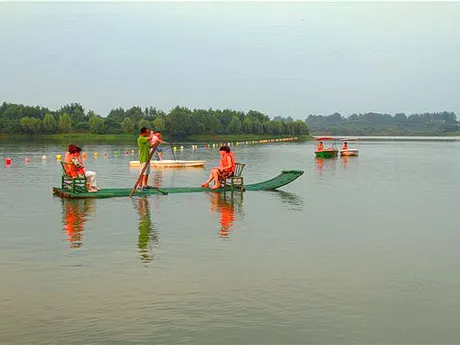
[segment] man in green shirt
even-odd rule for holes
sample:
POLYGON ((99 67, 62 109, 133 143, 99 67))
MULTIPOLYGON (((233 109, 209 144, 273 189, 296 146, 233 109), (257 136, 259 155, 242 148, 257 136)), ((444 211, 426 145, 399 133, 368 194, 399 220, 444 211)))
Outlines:
MULTIPOLYGON (((138 147, 139 151, 139 157, 140 167, 141 172, 147 162, 150 154, 150 148, 157 145, 150 146, 150 130, 145 127, 141 127, 140 134, 137 140, 138 147)), ((150 172, 150 163, 149 163, 143 174, 143 178, 139 184, 138 189, 143 190, 148 189, 148 179, 150 172)))

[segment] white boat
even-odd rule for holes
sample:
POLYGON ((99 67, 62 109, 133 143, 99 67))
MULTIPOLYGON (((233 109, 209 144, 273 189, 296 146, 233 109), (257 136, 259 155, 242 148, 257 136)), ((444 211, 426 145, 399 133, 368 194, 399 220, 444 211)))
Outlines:
MULTIPOLYGON (((349 148, 349 147, 345 149, 342 147, 343 148, 339 151, 341 156, 358 156, 359 154, 359 149, 357 148, 349 148)), ((358 148, 359 146, 359 139, 357 138, 352 138, 348 139, 342 138, 341 141, 348 146, 348 142, 357 142, 358 148)))
MULTIPOLYGON (((162 167, 173 168, 195 167, 204 167, 205 163, 205 161, 198 160, 196 161, 174 160, 153 160, 150 162, 150 166, 158 168, 162 167)), ((140 165, 139 161, 130 161, 129 164, 130 167, 140 167, 140 165)))

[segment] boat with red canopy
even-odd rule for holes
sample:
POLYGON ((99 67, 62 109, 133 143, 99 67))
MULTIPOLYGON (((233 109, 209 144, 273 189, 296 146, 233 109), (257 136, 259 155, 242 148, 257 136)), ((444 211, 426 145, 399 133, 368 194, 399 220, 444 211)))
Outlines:
POLYGON ((358 156, 359 152, 359 149, 357 148, 350 148, 348 144, 350 143, 348 142, 356 142, 358 143, 357 145, 359 146, 359 139, 357 138, 353 138, 345 139, 347 138, 344 138, 340 139, 343 143, 342 147, 340 151, 340 155, 343 156, 358 156))
POLYGON ((336 143, 336 138, 332 137, 316 137, 315 139, 318 143, 315 148, 315 153, 316 157, 325 158, 330 158, 335 157, 338 155, 338 151, 336 143), (327 147, 324 146, 323 141, 325 142, 329 142, 329 146, 327 147))

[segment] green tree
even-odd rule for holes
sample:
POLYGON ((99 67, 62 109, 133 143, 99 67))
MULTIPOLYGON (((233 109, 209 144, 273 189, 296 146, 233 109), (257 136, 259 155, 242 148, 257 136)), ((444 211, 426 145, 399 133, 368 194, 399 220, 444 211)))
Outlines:
POLYGON ((25 133, 35 134, 40 132, 41 126, 41 120, 38 118, 28 117, 24 117, 20 119, 20 124, 25 133))
POLYGON ((281 121, 273 121, 271 122, 270 123, 270 134, 274 134, 277 135, 282 134, 284 129, 283 122, 281 121))
POLYGON ((165 120, 162 118, 158 117, 152 122, 153 126, 153 129, 160 131, 164 131, 166 128, 165 120))
MULTIPOLYGON (((136 106, 127 110, 125 116, 131 118, 131 119, 134 123, 138 123, 141 119, 144 119, 144 114, 141 108, 136 106)), ((140 126, 139 128, 141 128, 140 126)))
POLYGON ((166 127, 166 131, 173 137, 186 137, 194 133, 192 132, 193 124, 192 113, 189 108, 181 107, 177 106, 169 113, 165 120, 166 127))
POLYGON ((148 120, 144 119, 140 119, 142 120, 139 120, 138 124, 138 128, 139 130, 143 127, 151 128, 151 124, 148 120))
POLYGON ((123 133, 121 126, 121 123, 109 118, 105 118, 105 133, 112 134, 119 134, 123 133))
POLYGON ((47 113, 44 118, 43 123, 43 127, 45 132, 48 133, 55 133, 57 129, 57 122, 55 118, 52 114, 48 113, 47 113))
POLYGON ((204 118, 204 134, 218 134, 222 132, 222 126, 218 118, 209 114, 206 114, 204 118))
POLYGON ((70 117, 71 121, 71 125, 74 125, 80 122, 85 122, 89 121, 85 114, 85 111, 82 105, 78 103, 71 103, 60 108, 58 112, 61 115, 65 113, 70 117))
POLYGON ((229 124, 228 128, 228 132, 232 134, 237 134, 241 133, 242 125, 240 120, 238 116, 234 115, 232 118, 231 122, 229 124))
POLYGON ((93 133, 100 134, 104 133, 104 119, 99 116, 95 115, 97 116, 92 116, 89 121, 89 123, 90 131, 93 133))
POLYGON ((264 130, 262 122, 257 119, 254 119, 252 122, 252 133, 257 134, 263 134, 264 132, 264 130))
POLYGON ((304 121, 300 120, 297 120, 293 122, 293 133, 291 134, 298 135, 304 135, 308 134, 308 129, 307 125, 304 121))
POLYGON ((133 133, 134 131, 134 124, 132 120, 128 117, 125 117, 121 123, 121 127, 124 133, 133 133))
POLYGON ((59 116, 58 125, 59 132, 64 133, 68 133, 71 131, 72 127, 72 123, 69 115, 70 114, 64 113, 59 116))
POLYGON ((266 115, 258 111, 251 110, 245 115, 248 117, 252 118, 253 120, 257 120, 262 123, 265 122, 270 121, 269 117, 266 115))
POLYGON ((246 117, 243 121, 242 125, 242 129, 243 133, 248 134, 249 134, 253 133, 253 122, 250 118, 246 117))

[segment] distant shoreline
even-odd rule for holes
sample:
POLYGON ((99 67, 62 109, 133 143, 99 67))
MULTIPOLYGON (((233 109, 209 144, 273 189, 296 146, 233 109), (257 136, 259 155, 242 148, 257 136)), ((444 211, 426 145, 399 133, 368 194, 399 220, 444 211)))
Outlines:
MULTIPOLYGON (((163 139, 174 144, 189 144, 212 143, 222 144, 224 143, 251 142, 264 142, 268 141, 277 142, 301 142, 314 141, 316 137, 329 137, 337 139, 344 138, 352 139, 356 138, 362 141, 460 141, 460 132, 456 135, 432 136, 415 135, 399 136, 392 135, 384 136, 350 136, 328 135, 303 135, 299 136, 279 135, 243 135, 201 135, 191 136, 184 138, 169 138, 165 135, 163 139)), ((33 135, 19 134, 10 135, 8 134, 0 134, 0 140, 5 141, 5 140, 36 141, 48 141, 52 142, 84 144, 91 143, 135 143, 137 138, 136 134, 99 134, 77 133, 69 133, 67 134, 33 135)))
POLYGON ((361 141, 460 141, 460 135, 456 136, 419 136, 421 135, 413 136, 354 136, 341 136, 333 135, 335 136, 320 135, 322 136, 316 135, 312 135, 314 141, 316 137, 327 137, 334 138, 338 140, 342 138, 345 139, 358 139, 361 141))
MULTIPOLYGON (((32 135, 20 134, 0 134, 0 140, 42 141, 71 142, 80 143, 103 142, 114 143, 118 142, 123 143, 129 143, 136 142, 137 134, 99 134, 77 133, 68 133, 66 134, 32 135)), ((239 135, 201 135, 191 136, 184 138, 170 138, 166 135, 162 136, 165 141, 176 144, 221 143, 228 143, 252 141, 259 141, 283 139, 288 140, 283 142, 300 142, 313 140, 312 136, 308 135, 301 135, 297 136, 287 135, 260 135, 250 134, 248 135, 243 134, 239 135)))

